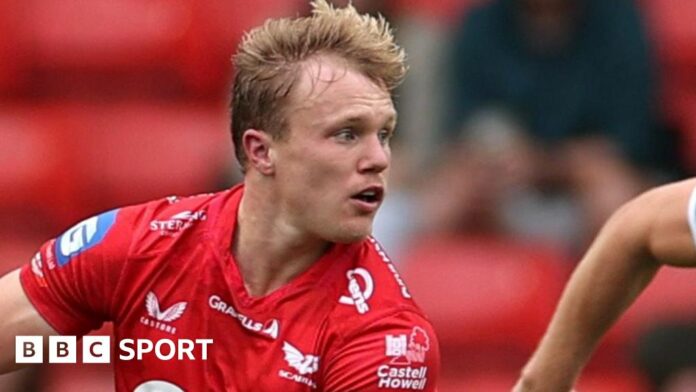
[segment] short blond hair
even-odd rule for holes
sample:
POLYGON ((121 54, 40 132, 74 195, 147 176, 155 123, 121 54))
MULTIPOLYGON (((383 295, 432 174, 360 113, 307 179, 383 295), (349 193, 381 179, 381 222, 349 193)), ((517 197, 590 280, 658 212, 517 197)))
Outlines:
POLYGON ((276 138, 283 137, 287 127, 284 105, 300 73, 300 63, 315 55, 327 54, 341 57, 357 70, 372 80, 382 85, 391 93, 401 83, 407 70, 404 51, 396 44, 389 23, 381 16, 361 15, 352 5, 337 9, 323 0, 313 0, 312 4, 312 14, 308 17, 269 19, 262 25, 248 32, 244 37, 233 59, 235 74, 232 96, 232 122, 231 127, 236 156, 244 171, 247 158, 242 145, 242 134, 249 129, 263 130, 276 138))

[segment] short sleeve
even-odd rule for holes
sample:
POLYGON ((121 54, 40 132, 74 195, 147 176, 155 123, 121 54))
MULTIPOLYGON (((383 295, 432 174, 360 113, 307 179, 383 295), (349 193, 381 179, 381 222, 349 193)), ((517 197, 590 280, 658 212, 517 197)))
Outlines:
POLYGON ((359 391, 435 391, 439 373, 440 358, 438 341, 429 322, 416 312, 401 311, 395 314, 380 319, 354 334, 348 336, 327 355, 323 372, 322 383, 324 392, 359 391))
POLYGON ((41 316, 60 334, 81 336, 101 326, 104 321, 109 321, 113 312, 114 295, 128 252, 133 232, 135 207, 130 207, 110 211, 87 219, 77 224, 58 237, 45 243, 29 264, 23 267, 20 274, 21 283, 28 298, 41 316))

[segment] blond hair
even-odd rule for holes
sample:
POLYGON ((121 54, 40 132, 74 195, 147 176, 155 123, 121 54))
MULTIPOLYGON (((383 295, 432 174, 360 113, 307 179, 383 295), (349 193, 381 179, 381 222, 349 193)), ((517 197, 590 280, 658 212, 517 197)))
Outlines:
POLYGON ((351 66, 372 80, 382 85, 391 93, 402 81, 406 72, 405 53, 395 42, 390 26, 382 16, 361 15, 351 4, 344 8, 335 8, 324 0, 313 0, 311 16, 298 18, 270 19, 245 35, 233 59, 235 74, 232 96, 232 134, 236 156, 244 170, 246 158, 242 144, 242 135, 248 129, 258 129, 269 133, 275 138, 281 138, 287 127, 284 105, 300 73, 300 63, 315 55, 322 54, 338 56, 348 61, 351 66))

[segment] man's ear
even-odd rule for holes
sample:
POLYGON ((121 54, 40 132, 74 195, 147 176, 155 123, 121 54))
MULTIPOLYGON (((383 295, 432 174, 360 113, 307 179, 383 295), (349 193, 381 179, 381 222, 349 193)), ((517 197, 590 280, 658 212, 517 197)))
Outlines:
POLYGON ((264 175, 272 175, 275 169, 273 155, 271 149, 272 137, 267 133, 263 131, 254 129, 247 129, 242 136, 242 141, 245 153, 247 157, 249 167, 254 169, 264 175))

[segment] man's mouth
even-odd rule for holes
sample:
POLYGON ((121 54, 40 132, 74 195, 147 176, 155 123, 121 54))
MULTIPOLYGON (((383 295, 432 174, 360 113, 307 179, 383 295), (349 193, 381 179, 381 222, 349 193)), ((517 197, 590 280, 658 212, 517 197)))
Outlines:
POLYGON ((372 204, 379 203, 383 200, 384 194, 384 189, 379 186, 373 186, 367 188, 356 194, 355 194, 350 198, 354 199, 359 200, 366 203, 372 204))

